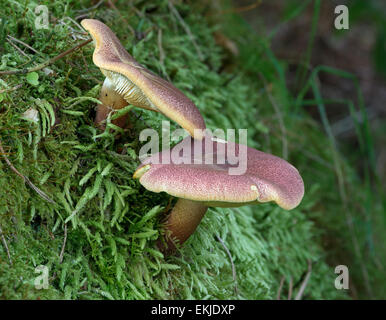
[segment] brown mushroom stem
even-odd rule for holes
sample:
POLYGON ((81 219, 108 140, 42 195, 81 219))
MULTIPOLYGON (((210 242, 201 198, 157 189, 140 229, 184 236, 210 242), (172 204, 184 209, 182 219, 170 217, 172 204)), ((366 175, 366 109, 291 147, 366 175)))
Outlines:
POLYGON ((168 252, 176 250, 175 244, 176 242, 181 246, 194 232, 204 216, 208 208, 200 202, 188 200, 180 198, 177 202, 169 215, 165 225, 166 229, 166 242, 168 252))
MULTIPOLYGON (((105 126, 104 120, 106 120, 110 112, 114 110, 118 110, 128 105, 128 102, 119 94, 114 90, 112 85, 110 81, 106 78, 101 89, 99 100, 103 103, 97 106, 97 108, 95 120, 95 124, 99 127, 104 130, 105 126)), ((124 128, 128 119, 128 115, 126 114, 116 119, 112 120, 112 123, 122 128, 124 128)))

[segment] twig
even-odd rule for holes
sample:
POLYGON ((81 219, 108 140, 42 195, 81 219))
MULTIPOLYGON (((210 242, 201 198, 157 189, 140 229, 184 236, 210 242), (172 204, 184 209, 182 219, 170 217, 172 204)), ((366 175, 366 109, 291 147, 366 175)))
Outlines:
POLYGON ((27 61, 19 66, 19 67, 24 65, 30 63, 32 59, 21 49, 17 46, 8 38, 6 39, 8 43, 20 53, 20 54, 28 59, 28 61, 27 61))
POLYGON ((24 84, 19 84, 15 86, 14 87, 0 90, 0 93, 4 93, 14 91, 22 87, 23 85, 24 84))
POLYGON ((0 236, 2 240, 4 246, 7 253, 8 258, 10 263, 10 265, 12 265, 12 261, 8 246, 1 227, 0 225, 0 236))
POLYGON ((311 275, 312 267, 311 261, 309 259, 308 264, 308 271, 303 281, 295 298, 295 300, 301 300, 303 294, 308 283, 309 279, 311 275))
POLYGON ((81 14, 75 17, 75 20, 81 20, 85 18, 90 16, 90 13, 83 13, 85 14, 81 14))
POLYGON ((27 54, 21 49, 17 46, 9 39, 8 38, 6 39, 9 44, 13 47, 22 55, 29 58, 27 54))
POLYGON ((229 250, 221 238, 217 235, 216 236, 217 240, 220 242, 227 254, 229 258, 231 263, 233 279, 235 283, 235 287, 234 287, 236 295, 237 293, 238 295, 237 278, 236 269, 234 264, 233 261, 231 254, 229 250))
POLYGON ((280 300, 281 296, 281 292, 284 282, 285 278, 284 275, 281 279, 277 295, 277 300, 280 300))
POLYGON ((62 248, 60 254, 59 259, 60 265, 63 261, 63 257, 66 244, 67 236, 67 224, 64 224, 64 238, 62 248))
POLYGON ((241 7, 235 8, 234 11, 239 13, 247 11, 254 9, 260 5, 261 5, 262 1, 263 0, 259 0, 254 3, 253 4, 241 7))
POLYGON ((162 65, 163 65, 165 57, 165 54, 162 45, 162 30, 160 27, 158 30, 158 35, 157 40, 159 49, 160 63, 162 65))
POLYGON ((292 297, 293 283, 292 277, 290 277, 289 286, 288 296, 288 300, 291 300, 292 297))
POLYGON ((261 5, 262 1, 263 0, 257 0, 256 2, 249 5, 234 8, 221 11, 217 13, 208 15, 211 16, 217 14, 219 15, 233 13, 239 13, 249 11, 254 9, 261 5))
POLYGON ((35 53, 39 55, 43 56, 43 54, 32 47, 26 43, 20 40, 9 35, 7 35, 7 41, 8 39, 10 40, 18 43, 21 44, 35 53))
POLYGON ((177 10, 174 6, 171 1, 168 1, 168 5, 173 14, 174 14, 179 21, 182 26, 189 37, 195 48, 198 56, 201 61, 204 59, 203 55, 199 47, 196 42, 192 33, 191 32, 189 27, 184 21, 177 10))
POLYGON ((159 49, 159 56, 160 64, 163 69, 163 73, 164 73, 168 81, 171 81, 168 75, 165 70, 166 69, 164 64, 165 54, 162 45, 162 30, 160 27, 158 30, 158 34, 157 41, 159 49))
POLYGON ((93 6, 92 7, 79 10, 75 11, 80 14, 86 13, 93 10, 98 8, 101 4, 103 4, 105 0, 100 0, 98 3, 93 6))
POLYGON ((0 155, 2 155, 5 161, 13 172, 17 174, 19 176, 36 192, 45 200, 53 204, 56 204, 52 199, 41 190, 34 185, 29 179, 29 178, 20 173, 13 165, 6 156, 6 155, 0 140, 0 155))
POLYGON ((79 39, 84 40, 89 38, 89 34, 86 32, 85 31, 79 23, 70 17, 66 16, 59 20, 59 24, 61 24, 65 26, 71 31, 71 35, 74 40, 78 40, 79 39), (76 30, 65 21, 68 20, 68 21, 76 26, 78 30, 76 30))
POLYGON ((92 39, 85 40, 87 41, 82 42, 74 47, 63 52, 57 56, 54 57, 48 60, 47 61, 36 66, 35 67, 22 69, 5 71, 0 71, 0 75, 4 75, 23 74, 28 73, 40 70, 55 62, 60 59, 69 54, 73 52, 77 49, 82 47, 92 41, 92 39))

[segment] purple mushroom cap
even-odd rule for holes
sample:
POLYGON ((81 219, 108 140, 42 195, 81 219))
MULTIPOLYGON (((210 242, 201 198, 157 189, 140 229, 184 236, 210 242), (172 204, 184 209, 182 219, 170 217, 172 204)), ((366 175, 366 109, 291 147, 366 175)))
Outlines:
POLYGON ((156 193, 165 192, 175 197, 201 202, 205 205, 211 207, 233 207, 274 201, 281 207, 288 210, 292 209, 299 205, 304 195, 304 186, 303 181, 297 169, 286 161, 280 158, 237 143, 222 141, 206 134, 204 139, 200 141, 187 137, 173 148, 153 155, 148 158, 139 166, 134 175, 146 189, 156 193), (237 172, 244 164, 246 170, 237 172), (230 174, 232 170, 237 173, 230 174), (209 160, 213 157, 213 161, 209 160))

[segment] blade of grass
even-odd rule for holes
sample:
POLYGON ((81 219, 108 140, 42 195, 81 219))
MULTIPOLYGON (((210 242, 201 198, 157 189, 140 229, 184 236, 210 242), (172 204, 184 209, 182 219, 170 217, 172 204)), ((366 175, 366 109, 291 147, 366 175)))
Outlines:
POLYGON ((362 273, 369 296, 372 296, 372 290, 367 269, 365 264, 363 262, 362 254, 359 243, 356 233, 352 214, 348 204, 347 194, 344 182, 344 177, 340 159, 338 154, 338 150, 337 145, 330 126, 323 101, 317 82, 313 81, 311 85, 312 90, 316 99, 319 113, 320 114, 322 123, 328 136, 333 157, 334 165, 336 169, 335 171, 338 181, 339 192, 343 203, 344 212, 346 217, 346 222, 350 232, 353 245, 355 253, 358 259, 359 263, 361 267, 362 273))
MULTIPOLYGON (((305 55, 304 61, 304 65, 306 66, 310 65, 311 58, 312 54, 312 51, 317 30, 319 20, 320 12, 321 1, 319 0, 315 0, 314 3, 314 8, 310 36, 305 55)), ((295 81, 298 85, 300 89, 303 85, 306 78, 307 72, 307 68, 306 68, 301 65, 300 65, 297 71, 296 79, 295 81)))

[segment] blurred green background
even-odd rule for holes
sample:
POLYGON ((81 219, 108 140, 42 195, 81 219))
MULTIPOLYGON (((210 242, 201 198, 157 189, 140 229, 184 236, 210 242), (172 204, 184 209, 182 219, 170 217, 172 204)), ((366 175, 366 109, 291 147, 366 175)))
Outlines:
POLYGON ((302 96, 304 110, 324 128, 324 132, 331 142, 329 146, 354 170, 350 172, 343 172, 337 159, 330 163, 336 176, 335 182, 330 185, 331 190, 340 196, 341 208, 333 205, 317 218, 327 232, 324 237, 324 245, 330 256, 329 260, 333 265, 343 261, 349 266, 354 266, 356 275, 350 289, 352 298, 385 298, 385 291, 381 289, 379 295, 375 294, 372 284, 380 289, 384 286, 384 275, 385 249, 383 235, 385 228, 386 134, 386 77, 385 69, 386 63, 386 2, 372 0, 334 1, 234 1, 245 20, 260 36, 269 34, 271 48, 277 58, 286 62, 286 83, 297 99, 302 96), (335 7, 342 4, 347 6, 349 13, 349 30, 335 30, 334 21, 338 15, 334 13, 335 7), (306 73, 315 84, 304 90, 304 77, 306 73), (351 181, 351 175, 356 175, 361 183, 351 181), (351 190, 359 189, 360 199, 351 190))

